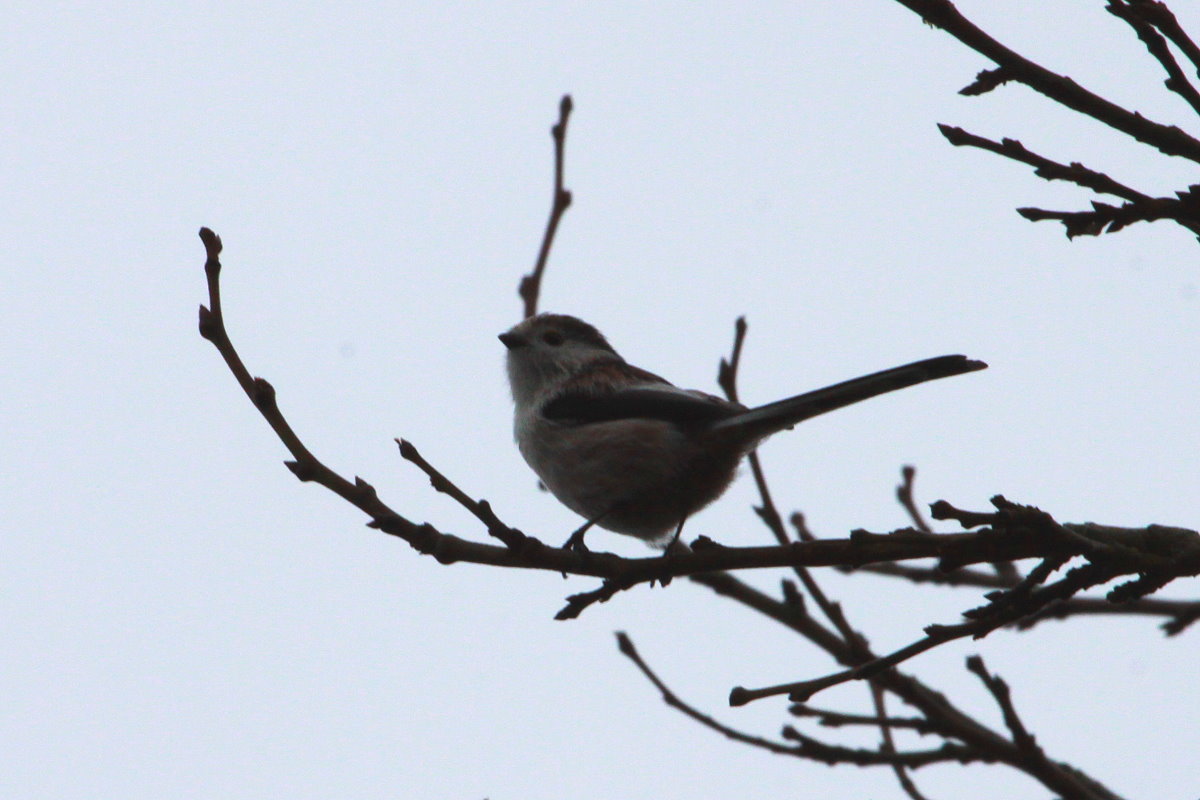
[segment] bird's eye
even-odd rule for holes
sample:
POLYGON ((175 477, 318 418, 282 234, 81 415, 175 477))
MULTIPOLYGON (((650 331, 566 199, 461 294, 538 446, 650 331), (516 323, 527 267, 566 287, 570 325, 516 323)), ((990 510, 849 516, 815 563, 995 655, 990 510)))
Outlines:
POLYGON ((561 345, 564 342, 562 334, 553 330, 544 332, 541 336, 541 340, 546 344, 557 347, 561 345))

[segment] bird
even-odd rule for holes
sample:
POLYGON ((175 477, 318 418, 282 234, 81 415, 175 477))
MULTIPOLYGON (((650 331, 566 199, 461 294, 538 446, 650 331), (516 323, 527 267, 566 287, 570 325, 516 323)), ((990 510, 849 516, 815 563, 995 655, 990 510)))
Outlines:
POLYGON ((585 521, 564 543, 564 548, 587 552, 583 537, 593 525, 670 551, 677 546, 686 519, 721 496, 733 481, 740 461, 765 439, 804 420, 883 394, 929 381, 985 369, 986 363, 957 354, 935 357, 881 371, 753 408, 697 390, 680 388, 653 373, 628 363, 593 325, 567 314, 543 313, 528 317, 498 337, 506 349, 506 367, 514 405, 514 437, 520 453, 547 490, 585 521))

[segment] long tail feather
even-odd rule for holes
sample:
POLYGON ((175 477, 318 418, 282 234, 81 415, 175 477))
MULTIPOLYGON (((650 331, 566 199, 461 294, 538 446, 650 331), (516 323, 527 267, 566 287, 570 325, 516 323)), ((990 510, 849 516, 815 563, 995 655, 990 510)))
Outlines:
POLYGON ((960 355, 947 355, 923 360, 856 378, 803 394, 757 407, 715 424, 713 431, 737 429, 744 432, 748 440, 757 441, 785 428, 789 428, 802 421, 876 396, 930 381, 984 369, 988 364, 960 355))

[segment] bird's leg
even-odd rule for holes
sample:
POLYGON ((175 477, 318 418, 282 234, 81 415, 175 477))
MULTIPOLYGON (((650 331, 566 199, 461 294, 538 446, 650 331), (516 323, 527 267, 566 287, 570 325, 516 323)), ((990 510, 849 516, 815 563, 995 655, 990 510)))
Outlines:
MULTIPOLYGON (((687 519, 686 515, 680 521, 670 541, 664 549, 664 557, 680 551, 680 546, 679 544, 682 530, 687 519)), ((686 552, 690 549, 684 544, 681 551, 686 552)))
MULTIPOLYGON (((690 548, 685 544, 680 541, 681 533, 687 518, 685 516, 678 525, 671 539, 664 549, 660 560, 664 567, 669 564, 671 559, 680 554, 686 553, 690 552, 690 548)), ((670 575, 659 579, 659 583, 664 588, 669 585, 671 581, 670 575)))
POLYGON ((582 553, 590 552, 584 541, 584 536, 589 529, 606 515, 602 514, 593 519, 587 521, 572 533, 562 546, 562 548, 582 553))

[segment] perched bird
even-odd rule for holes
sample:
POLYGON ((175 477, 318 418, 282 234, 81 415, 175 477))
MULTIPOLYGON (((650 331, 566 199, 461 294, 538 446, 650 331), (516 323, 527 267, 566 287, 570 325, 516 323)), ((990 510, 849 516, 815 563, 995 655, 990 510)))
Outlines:
POLYGON ((514 434, 521 454, 552 494, 586 521, 563 546, 585 551, 583 537, 592 524, 663 547, 676 541, 687 518, 719 497, 732 482, 739 461, 768 436, 810 418, 878 395, 937 379, 984 369, 987 364, 958 355, 940 356, 889 369, 750 409, 704 392, 679 388, 659 376, 627 363, 594 326, 569 315, 542 313, 525 320, 498 337, 507 349, 507 370, 515 405, 514 434))

